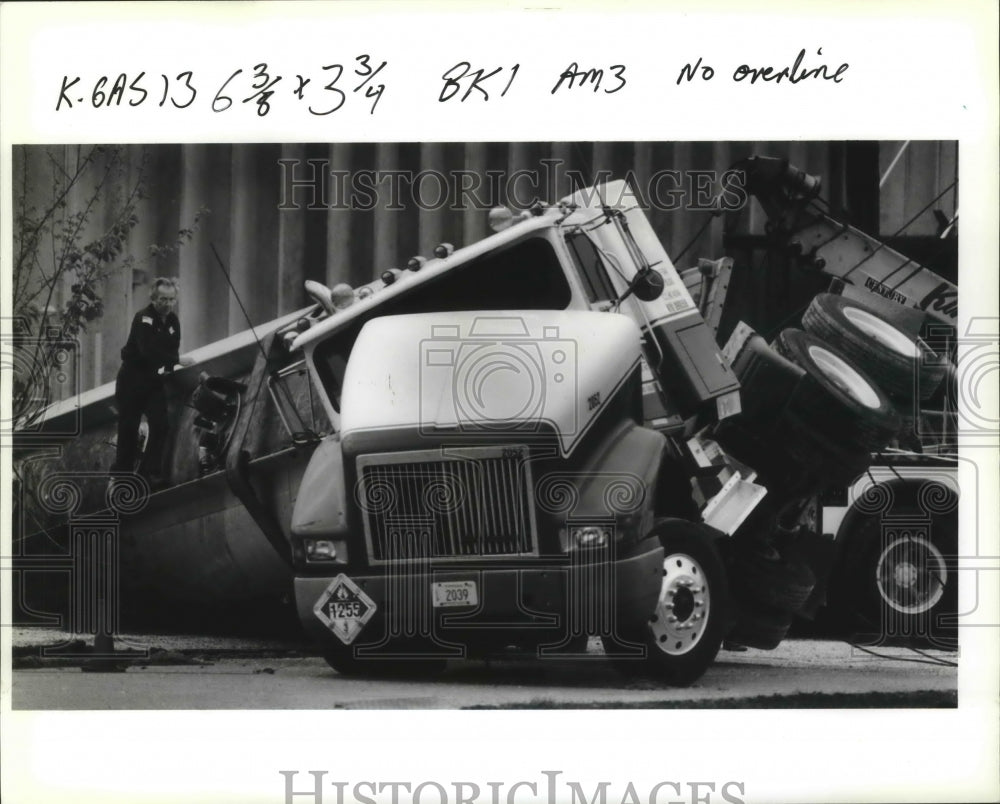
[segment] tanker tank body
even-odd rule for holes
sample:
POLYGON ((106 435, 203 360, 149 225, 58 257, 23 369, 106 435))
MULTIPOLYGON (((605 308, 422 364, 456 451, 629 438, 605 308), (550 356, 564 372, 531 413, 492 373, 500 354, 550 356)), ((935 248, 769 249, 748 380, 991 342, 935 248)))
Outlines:
POLYGON ((281 338, 282 330, 299 330, 306 320, 326 316, 319 304, 190 352, 195 363, 166 377, 169 423, 163 488, 151 489, 138 475, 127 473, 108 481, 117 430, 113 382, 50 406, 31 428, 15 433, 13 515, 15 621, 19 624, 58 625, 70 631, 83 614, 79 593, 88 594, 81 572, 87 548, 86 526, 111 524, 116 534, 110 556, 116 625, 121 630, 161 629, 235 633, 286 633, 295 623, 290 569, 274 546, 288 548, 282 523, 288 523, 299 480, 314 444, 313 434, 328 431, 329 424, 320 405, 314 404, 306 372, 297 369, 281 338), (267 379, 283 369, 285 400, 300 413, 300 430, 293 439, 285 424, 267 379))

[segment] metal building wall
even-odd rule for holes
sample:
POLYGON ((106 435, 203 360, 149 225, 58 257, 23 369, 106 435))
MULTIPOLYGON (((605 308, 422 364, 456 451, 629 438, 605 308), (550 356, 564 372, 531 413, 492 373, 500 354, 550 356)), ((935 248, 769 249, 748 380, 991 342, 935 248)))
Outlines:
POLYGON ((907 234, 914 236, 937 236, 939 223, 933 214, 920 214, 925 206, 934 202, 931 209, 938 209, 950 220, 958 211, 958 142, 918 141, 885 141, 880 143, 879 156, 879 168, 880 184, 879 193, 880 233, 885 236, 893 235, 912 219, 912 223, 906 227, 907 234))
MULTIPOLYGON (((573 191, 573 171, 587 183, 602 173, 619 178, 631 172, 641 195, 656 195, 652 181, 664 170, 722 172, 739 159, 752 154, 784 156, 802 169, 824 175, 824 194, 834 207, 844 204, 851 174, 843 142, 685 142, 277 144, 217 144, 128 146, 129 171, 136 171, 146 159, 147 193, 129 248, 143 260, 135 276, 114 275, 105 283, 105 314, 83 337, 80 368, 83 389, 114 379, 131 315, 147 303, 150 279, 161 274, 179 278, 183 350, 189 350, 247 328, 246 318, 213 252, 217 252, 251 320, 257 324, 306 305, 302 282, 311 278, 329 283, 363 283, 446 240, 458 247, 487 235, 487 208, 461 202, 458 175, 491 177, 498 194, 479 192, 491 204, 524 205, 524 190, 537 189, 543 201, 553 201, 573 191), (377 171, 380 177, 435 171, 449 178, 448 203, 437 209, 420 209, 407 191, 394 200, 389 183, 378 185, 378 192, 346 204, 340 189, 361 171, 377 171), (189 242, 169 254, 148 258, 150 244, 170 244, 202 212, 202 218, 189 242), (310 188, 288 186, 290 176, 300 182, 316 175, 325 175, 320 197, 310 204, 310 188), (291 189, 291 203, 279 204, 291 189)), ((886 183, 878 206, 880 229, 891 231, 955 177, 955 144, 911 143, 886 183)), ((695 263, 698 257, 722 257, 723 218, 695 208, 666 209, 651 198, 650 220, 672 256, 687 247, 679 269, 695 263)), ((753 278, 740 304, 751 311, 795 294, 802 279, 777 271, 753 278)), ((762 231, 762 212, 754 204, 740 217, 739 231, 762 231)), ((878 164, 884 171, 902 143, 876 145, 878 164)), ((42 158, 41 146, 30 146, 14 161, 28 169, 42 158)), ((426 178, 423 200, 437 198, 433 179, 426 178)), ((94 232, 101 229, 101 211, 89 223, 94 232)), ((77 146, 64 146, 62 157, 71 159, 77 146)), ((919 225, 933 226, 933 217, 926 216, 919 225)))

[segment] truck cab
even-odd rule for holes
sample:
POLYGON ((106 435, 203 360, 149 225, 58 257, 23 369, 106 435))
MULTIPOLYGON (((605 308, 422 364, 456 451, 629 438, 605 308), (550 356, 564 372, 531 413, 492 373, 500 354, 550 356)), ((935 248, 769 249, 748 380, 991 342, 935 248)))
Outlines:
MULTIPOLYGON (((290 528, 297 608, 306 629, 324 644, 329 663, 342 672, 431 667, 450 657, 487 654, 510 646, 544 652, 583 646, 588 636, 601 636, 608 651, 656 669, 677 684, 693 681, 715 657, 727 623, 723 570, 714 542, 724 534, 702 521, 679 468, 681 439, 739 410, 738 383, 626 183, 617 182, 515 215, 501 208, 490 213, 496 234, 459 251, 443 243, 432 259, 415 258, 362 289, 312 287, 314 298, 330 313, 322 320, 294 325, 278 335, 295 351, 301 352, 334 430, 317 445, 299 489, 290 528)), ((758 493, 712 509, 732 522, 746 517, 764 492, 758 493)))

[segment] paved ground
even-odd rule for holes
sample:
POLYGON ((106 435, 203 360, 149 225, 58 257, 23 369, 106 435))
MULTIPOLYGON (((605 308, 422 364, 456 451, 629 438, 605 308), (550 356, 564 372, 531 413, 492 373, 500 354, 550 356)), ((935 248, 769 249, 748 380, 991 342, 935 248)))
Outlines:
POLYGON ((873 655, 839 641, 789 640, 773 651, 722 652, 707 673, 692 687, 678 690, 650 680, 621 676, 603 658, 599 642, 591 639, 586 655, 530 660, 456 661, 433 680, 372 680, 340 677, 304 644, 194 637, 122 637, 117 645, 148 651, 148 658, 134 660, 125 672, 107 673, 81 672, 80 660, 39 656, 38 644, 59 640, 53 633, 15 632, 15 668, 12 681, 12 704, 15 709, 370 709, 391 708, 450 709, 476 707, 529 708, 560 707, 719 707, 954 706, 957 700, 956 654, 896 647, 875 649, 873 655))

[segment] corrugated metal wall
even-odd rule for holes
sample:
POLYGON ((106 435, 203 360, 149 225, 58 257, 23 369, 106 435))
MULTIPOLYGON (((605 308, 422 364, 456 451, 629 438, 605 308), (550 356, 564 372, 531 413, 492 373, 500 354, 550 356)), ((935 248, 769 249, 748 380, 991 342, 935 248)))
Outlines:
POLYGON ((880 178, 879 207, 880 233, 886 236, 893 235, 912 219, 906 230, 907 235, 938 235, 938 222, 933 214, 920 213, 925 206, 934 202, 932 208, 940 210, 950 220, 958 210, 958 142, 940 142, 914 141, 906 142, 886 141, 879 144, 879 174, 880 178), (933 201, 941 193, 940 199, 933 201))
MULTIPOLYGON (((487 208, 498 203, 523 207, 536 196, 550 202, 574 190, 574 179, 588 183, 605 171, 609 177, 633 176, 640 194, 649 201, 651 222, 672 256, 687 247, 680 269, 694 263, 699 256, 722 257, 722 218, 690 207, 696 171, 723 171, 739 159, 754 153, 787 157, 795 165, 824 177, 824 194, 835 208, 844 203, 851 173, 842 143, 807 142, 581 143, 453 143, 173 145, 127 146, 124 167, 115 178, 123 187, 145 163, 147 196, 139 208, 139 222, 129 237, 130 250, 140 258, 140 272, 112 274, 105 284, 105 314, 83 338, 80 368, 83 389, 114 379, 131 315, 148 301, 148 282, 157 275, 178 276, 184 351, 246 329, 246 319, 212 251, 217 251, 254 324, 305 306, 304 279, 360 284, 445 240, 459 247, 487 235, 487 208), (189 227, 202 210, 204 215, 189 242, 169 253, 150 259, 149 245, 174 243, 179 229, 189 227), (684 171, 678 185, 663 170, 684 171), (682 197, 680 208, 663 208, 682 197), (692 244, 691 240, 708 219, 707 226, 692 244)), ((883 234, 892 232, 954 179, 958 151, 955 143, 910 143, 883 186, 878 218, 883 234)), ((68 164, 79 157, 79 146, 15 148, 15 204, 20 185, 37 205, 46 202, 53 161, 68 164)), ((755 284, 744 306, 787 295, 796 279, 775 275, 755 284)), ((102 208, 93 210, 87 231, 100 234, 115 203, 109 195, 102 208)), ((881 176, 903 143, 883 143, 875 147, 881 176)), ((762 232, 763 215, 756 205, 741 217, 740 230, 762 232)), ((928 214, 913 224, 912 231, 934 233, 934 217, 928 214)), ((69 197, 70 206, 85 204, 92 190, 82 185, 69 197)), ((957 194, 952 193, 935 206, 953 214, 957 194)), ((873 194, 879 177, 870 176, 873 194)))

